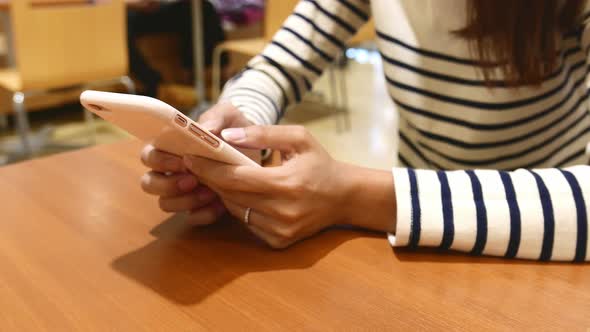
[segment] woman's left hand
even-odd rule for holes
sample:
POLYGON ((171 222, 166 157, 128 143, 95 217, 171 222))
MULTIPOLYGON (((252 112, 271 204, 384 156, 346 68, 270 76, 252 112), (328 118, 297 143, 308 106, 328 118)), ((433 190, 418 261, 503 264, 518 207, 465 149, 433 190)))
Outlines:
POLYGON ((265 168, 259 168, 248 166, 233 166, 194 156, 185 156, 185 163, 188 169, 219 195, 230 213, 239 220, 245 220, 246 209, 251 208, 247 225, 252 232, 274 248, 284 248, 325 228, 337 223, 347 223, 348 206, 355 188, 349 180, 353 179, 355 167, 336 161, 326 152, 304 128, 299 126, 250 126, 252 127, 227 129, 222 132, 224 139, 233 145, 245 148, 259 149, 270 148, 281 152, 283 162, 281 166, 265 168))

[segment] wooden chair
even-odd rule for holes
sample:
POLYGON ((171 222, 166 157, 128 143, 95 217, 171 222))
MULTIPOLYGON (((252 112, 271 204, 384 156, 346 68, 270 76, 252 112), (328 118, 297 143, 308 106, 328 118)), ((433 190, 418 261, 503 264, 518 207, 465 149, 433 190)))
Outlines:
POLYGON ((22 154, 28 156, 40 149, 41 143, 31 137, 25 103, 26 97, 51 93, 52 90, 60 90, 76 87, 98 88, 111 85, 116 82, 122 83, 130 93, 135 93, 134 84, 128 76, 128 61, 126 41, 126 8, 123 0, 114 0, 95 3, 75 3, 43 1, 20 0, 11 2, 10 15, 15 67, 0 70, 0 86, 13 94, 12 101, 17 130, 22 144, 22 154))

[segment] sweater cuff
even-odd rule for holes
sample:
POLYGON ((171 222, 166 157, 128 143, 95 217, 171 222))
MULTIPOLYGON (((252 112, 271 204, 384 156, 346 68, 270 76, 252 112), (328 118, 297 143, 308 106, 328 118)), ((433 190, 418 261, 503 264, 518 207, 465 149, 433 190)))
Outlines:
POLYGON ((388 242, 393 246, 407 246, 409 239, 411 215, 412 211, 411 206, 409 179, 407 169, 403 168, 393 168, 392 170, 393 178, 395 182, 395 188, 397 212, 396 219, 396 228, 395 233, 388 233, 388 242))

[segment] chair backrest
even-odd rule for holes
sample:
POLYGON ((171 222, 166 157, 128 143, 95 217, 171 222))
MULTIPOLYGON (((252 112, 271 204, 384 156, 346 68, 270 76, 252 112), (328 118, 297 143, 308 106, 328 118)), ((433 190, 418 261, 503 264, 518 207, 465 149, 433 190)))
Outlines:
POLYGON ((19 0, 11 2, 11 16, 16 64, 22 81, 23 90, 59 88, 126 75, 128 71, 128 63, 126 39, 126 16, 124 0, 97 1, 96 3, 62 4, 42 5, 37 1, 19 0))
POLYGON ((265 5, 264 26, 264 38, 270 41, 274 35, 281 27, 284 22, 293 11, 295 7, 299 2, 299 0, 267 0, 265 5))
POLYGON ((376 32, 373 18, 371 18, 366 24, 362 26, 356 34, 348 41, 348 45, 352 46, 371 41, 374 41, 376 38, 376 32))

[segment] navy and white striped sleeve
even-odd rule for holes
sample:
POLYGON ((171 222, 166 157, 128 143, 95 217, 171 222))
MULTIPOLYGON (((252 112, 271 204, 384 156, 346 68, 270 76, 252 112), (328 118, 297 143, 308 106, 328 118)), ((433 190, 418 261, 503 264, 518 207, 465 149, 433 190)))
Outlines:
POLYGON ((241 110, 249 120, 257 124, 276 124, 288 106, 299 102, 325 68, 334 60, 336 55, 344 49, 345 43, 369 19, 369 2, 365 0, 301 0, 283 25, 263 51, 251 60, 243 71, 227 83, 219 100, 229 100, 241 110))
POLYGON ((590 250, 588 212, 590 205, 590 166, 576 166, 562 169, 541 169, 529 170, 521 169, 510 172, 487 170, 449 171, 419 170, 408 168, 393 168, 397 201, 397 226, 395 235, 388 235, 392 246, 435 247, 477 254, 526 259, 581 262, 590 260, 590 250))

